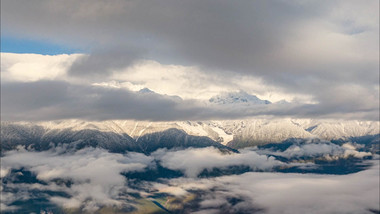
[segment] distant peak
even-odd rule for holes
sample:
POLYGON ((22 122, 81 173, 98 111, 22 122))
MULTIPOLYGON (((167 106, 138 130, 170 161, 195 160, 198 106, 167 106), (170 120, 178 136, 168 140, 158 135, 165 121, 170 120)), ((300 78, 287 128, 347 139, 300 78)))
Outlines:
POLYGON ((209 100, 210 103, 221 104, 245 104, 250 105, 271 104, 271 102, 267 100, 262 100, 257 97, 257 96, 249 94, 247 92, 240 90, 241 91, 224 93, 211 97, 209 100))
POLYGON ((156 93, 154 91, 150 90, 151 89, 144 87, 146 88, 144 88, 140 90, 139 89, 139 93, 156 93))

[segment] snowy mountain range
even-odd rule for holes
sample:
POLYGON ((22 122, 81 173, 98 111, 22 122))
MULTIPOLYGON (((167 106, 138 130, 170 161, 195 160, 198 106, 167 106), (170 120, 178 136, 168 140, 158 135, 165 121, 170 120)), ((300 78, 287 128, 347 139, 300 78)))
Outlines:
MULTIPOLYGON (((254 118, 250 119, 239 120, 185 121, 155 122, 127 120, 90 121, 78 120, 66 120, 43 122, 1 122, 1 136, 3 148, 13 147, 17 144, 26 145, 38 141, 41 148, 47 148, 49 144, 70 143, 75 142, 76 147, 83 147, 89 145, 102 147, 112 151, 129 150, 148 152, 160 147, 164 148, 181 147, 225 146, 235 149, 273 143, 279 143, 289 139, 298 138, 302 139, 315 138, 323 140, 348 140, 354 137, 376 135, 380 133, 380 121, 333 120, 299 119, 290 118, 272 119, 261 119, 254 118)), ((226 106, 236 108, 242 107, 246 108, 272 104, 267 100, 262 100, 255 96, 242 91, 221 94, 208 99, 210 105, 226 106)), ((144 88, 138 93, 156 93, 147 88, 144 88)), ((287 103, 285 100, 279 103, 287 103)))
MULTIPOLYGON (((240 148, 271 143, 278 143, 291 138, 316 138, 326 140, 348 139, 354 137, 373 135, 379 134, 379 121, 352 121, 297 119, 286 118, 288 119, 259 119, 212 121, 190 121, 156 122, 125 120, 94 121, 72 120, 67 120, 43 122, 1 122, 1 131, 2 145, 4 148, 5 143, 11 144, 15 141, 41 141, 45 142, 46 146, 51 142, 58 143, 68 141, 80 143, 88 142, 86 143, 96 142, 102 144, 108 144, 102 146, 112 150, 125 149, 129 148, 132 150, 139 148, 148 141, 147 139, 157 138, 155 142, 160 142, 165 143, 158 137, 151 137, 155 134, 162 137, 163 136, 173 135, 171 139, 179 144, 183 144, 183 139, 192 139, 192 141, 200 142, 203 140, 208 145, 217 145, 212 143, 213 142, 233 148, 240 148), (205 138, 196 138, 194 137, 207 137, 205 138)), ((190 146, 191 143, 187 144, 182 146, 190 146)))

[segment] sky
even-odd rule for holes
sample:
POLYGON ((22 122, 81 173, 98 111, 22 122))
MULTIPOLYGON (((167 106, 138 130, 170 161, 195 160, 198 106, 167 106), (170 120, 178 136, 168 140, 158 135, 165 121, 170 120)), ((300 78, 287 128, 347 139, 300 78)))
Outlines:
POLYGON ((31 53, 49 55, 65 54, 70 54, 78 52, 81 52, 81 50, 72 49, 72 48, 65 46, 61 46, 61 45, 42 40, 27 39, 23 38, 19 38, 11 36, 8 37, 4 36, 5 37, 1 37, 1 52, 9 53, 31 53))
POLYGON ((168 0, 159 1, 131 0, 89 1, 3 0, 1 6, 1 120, 53 120, 74 118, 92 120, 125 119, 150 120, 187 120, 236 119, 262 116, 279 117, 329 118, 368 120, 379 120, 379 0, 355 1, 346 0, 316 1, 285 1, 281 0, 261 1, 221 1, 207 0, 180 1, 168 0), (237 106, 212 105, 208 101, 211 97, 239 91, 244 91, 273 103, 269 105, 237 106))

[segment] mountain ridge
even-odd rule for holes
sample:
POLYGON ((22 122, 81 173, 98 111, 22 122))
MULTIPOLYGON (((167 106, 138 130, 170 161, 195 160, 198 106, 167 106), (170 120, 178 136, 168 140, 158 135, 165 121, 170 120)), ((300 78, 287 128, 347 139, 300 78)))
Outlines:
POLYGON ((252 119, 240 120, 208 121, 186 121, 156 122, 125 120, 94 121, 74 120, 66 120, 43 122, 1 122, 1 139, 16 139, 28 134, 30 139, 35 135, 41 135, 41 131, 48 140, 49 133, 51 135, 58 130, 64 130, 76 132, 84 130, 93 130, 93 134, 106 133, 115 133, 121 136, 125 135, 129 136, 128 142, 139 141, 139 138, 147 134, 151 134, 165 131, 171 129, 183 130, 186 134, 201 137, 207 137, 223 145, 227 145, 233 148, 239 148, 271 143, 278 143, 290 138, 317 138, 327 140, 348 139, 354 137, 379 134, 379 121, 364 121, 322 120, 300 119, 285 118, 283 119, 252 119), (18 132, 18 136, 11 136, 18 132))

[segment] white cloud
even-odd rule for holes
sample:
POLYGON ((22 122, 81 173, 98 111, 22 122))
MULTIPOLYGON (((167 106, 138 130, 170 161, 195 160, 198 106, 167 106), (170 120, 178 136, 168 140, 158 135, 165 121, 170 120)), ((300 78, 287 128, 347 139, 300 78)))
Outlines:
MULTIPOLYGON (((73 184, 69 187, 60 189, 70 194, 72 198, 55 197, 51 198, 52 202, 57 203, 63 207, 74 208, 84 207, 84 210, 90 211, 96 211, 101 205, 118 206, 124 204, 118 199, 120 191, 128 189, 126 186, 126 178, 120 174, 121 172, 140 171, 151 164, 152 158, 139 153, 129 153, 125 155, 110 153, 101 149, 85 148, 74 153, 60 154, 51 151, 41 152, 32 152, 23 150, 7 152, 2 159, 1 166, 5 169, 24 167, 34 173, 38 179, 50 183, 54 179, 65 179, 72 180, 73 184)), ((57 189, 56 185, 50 184, 48 188, 57 189)))
POLYGON ((29 54, 1 53, 1 81, 4 82, 17 81, 22 82, 26 82, 42 80, 61 80, 66 77, 66 72, 77 58, 81 56, 81 54, 73 54, 69 55, 65 54, 61 55, 51 55, 29 54))
POLYGON ((282 89, 264 83, 262 78, 256 77, 250 75, 238 74, 231 72, 226 72, 222 75, 216 75, 213 73, 207 72, 201 68, 193 66, 171 65, 161 64, 155 61, 149 60, 143 60, 137 62, 129 67, 115 72, 110 78, 110 82, 112 86, 118 85, 118 87, 126 87, 133 90, 139 88, 146 87, 158 93, 179 96, 185 99, 200 99, 207 100, 211 97, 221 93, 242 90, 257 95, 262 99, 268 99, 274 102, 284 99, 290 101, 296 99, 310 102, 313 99, 303 94, 288 93, 284 93, 282 89))
POLYGON ((308 143, 301 145, 293 145, 284 151, 283 152, 279 151, 275 151, 261 150, 257 151, 261 154, 269 154, 276 155, 288 158, 311 157, 324 157, 328 159, 347 158, 350 156, 352 156, 356 158, 360 158, 372 156, 372 153, 368 152, 361 152, 356 150, 356 147, 349 143, 346 143, 341 146, 331 143, 327 141, 323 141, 320 143, 308 143))
MULTIPOLYGON (((256 95, 263 99, 268 99, 272 101, 277 101, 283 99, 291 100, 296 99, 307 101, 312 99, 301 94, 290 94, 284 93, 278 88, 264 84, 260 78, 244 75, 235 75, 231 73, 217 76, 205 72, 194 66, 171 65, 160 64, 159 62, 151 60, 141 60, 131 64, 127 67, 113 69, 110 76, 102 78, 103 82, 98 82, 98 79, 89 78, 85 79, 69 75, 68 72, 73 64, 76 60, 80 61, 85 56, 89 56, 84 54, 58 55, 23 54, 7 53, 1 53, 2 57, 1 65, 2 77, 2 82, 28 82, 46 80, 64 80, 73 83, 88 84, 88 85, 113 88, 125 88, 129 90, 136 91, 144 88, 148 88, 160 94, 165 94, 173 96, 179 96, 185 99, 201 99, 206 100, 213 96, 225 92, 236 91, 241 89, 256 95)), ((98 63, 101 64, 101 59, 97 59, 98 63)), ((108 72, 104 69, 104 73, 108 72)))
MULTIPOLYGON (((6 183, 7 189, 18 189, 23 190, 14 192, 2 191, 2 209, 17 209, 8 205, 15 201, 31 199, 33 190, 66 192, 71 197, 52 196, 45 196, 53 203, 66 208, 79 208, 92 213, 103 206, 127 207, 132 206, 134 198, 127 193, 135 193, 148 197, 157 191, 169 193, 181 199, 200 190, 198 212, 210 212, 219 209, 231 212, 260 210, 264 213, 275 213, 292 214, 317 212, 322 213, 369 213, 368 209, 378 210, 379 190, 379 167, 378 160, 372 162, 373 166, 369 169, 354 174, 342 175, 328 175, 285 173, 251 172, 245 174, 204 179, 195 178, 204 169, 221 168, 237 165, 245 165, 254 169, 269 170, 274 166, 286 165, 264 155, 259 155, 253 151, 244 150, 239 154, 223 154, 217 149, 211 147, 198 149, 191 148, 177 151, 161 149, 149 156, 137 153, 117 154, 100 149, 88 148, 73 152, 66 153, 61 149, 42 152, 26 151, 22 149, 15 151, 6 152, 2 158, 1 166, 5 171, 22 167, 32 172, 41 180, 48 184, 31 183, 11 183, 11 179, 6 183), (150 182, 146 181, 140 183, 139 190, 129 185, 128 179, 119 173, 123 172, 140 171, 148 167, 155 168, 154 160, 160 161, 163 166, 170 169, 183 171, 187 177, 150 182), (55 184, 52 179, 65 179, 73 182, 70 186, 55 184)), ((354 149, 352 145, 345 145, 344 148, 354 149)), ((330 149, 322 148, 324 152, 330 153, 330 149)))
POLYGON ((205 148, 190 148, 185 150, 175 151, 167 151, 159 150, 151 155, 156 156, 161 161, 161 165, 167 168, 175 170, 180 170, 184 172, 186 176, 191 177, 197 177, 204 169, 211 170, 214 168, 222 168, 232 166, 246 165, 253 169, 257 170, 271 170, 275 166, 282 165, 281 162, 276 160, 272 157, 268 157, 265 155, 259 155, 253 151, 243 151, 240 153, 223 154, 220 150, 213 147, 209 147, 205 148))
POLYGON ((379 210, 379 170, 378 162, 373 162, 374 166, 371 168, 354 174, 334 176, 330 175, 303 174, 263 173, 251 172, 240 175, 226 176, 213 179, 185 179, 183 178, 170 180, 170 185, 193 191, 199 189, 206 191, 202 195, 202 204, 206 206, 210 209, 220 207, 219 201, 233 196, 244 200, 230 208, 236 210, 246 207, 249 209, 261 209, 260 213, 279 214, 328 213, 339 213, 343 214, 350 213, 373 213, 368 210, 379 210))
MULTIPOLYGON (((290 92, 254 75, 229 72, 224 72, 221 76, 213 72, 206 72, 203 67, 163 64, 150 60, 136 60, 130 59, 130 63, 124 64, 123 57, 120 52, 114 52, 107 58, 118 58, 117 62, 113 62, 113 70, 102 64, 102 54, 92 57, 90 61, 95 61, 96 65, 77 65, 80 75, 70 75, 70 71, 74 60, 85 55, 68 55, 46 56, 31 54, 15 54, 3 53, 1 69, 2 69, 2 116, 7 120, 45 120, 75 118, 98 119, 104 120, 111 119, 176 120, 206 120, 211 118, 232 119, 259 115, 333 118, 340 117, 355 119, 373 120, 378 114, 377 92, 358 83, 323 87, 319 90, 334 91, 335 95, 324 97, 316 96, 312 93, 290 92), (218 108, 214 107, 204 108, 208 98, 214 95, 226 92, 236 91, 241 89, 256 95, 260 98, 272 101, 285 100, 292 101, 291 105, 274 105, 240 109, 234 108, 218 108), (173 109, 164 114, 147 110, 147 105, 141 106, 142 102, 131 101, 136 98, 144 102, 139 94, 130 92, 139 90, 146 87, 158 93, 157 99, 167 99, 165 110, 170 105, 173 109), (183 97, 185 102, 173 102, 162 96, 164 94, 183 97), (98 105, 97 101, 107 100, 109 108, 104 108, 104 104, 98 105), (123 111, 110 110, 109 106, 120 107, 123 111), (90 76, 92 67, 97 67, 97 72, 90 76), (89 109, 88 111, 80 113, 81 109, 89 109), (122 95, 125 99, 115 98, 122 95), (53 98, 44 99, 47 95, 53 98), (97 112, 87 115, 90 111, 97 112), (99 66, 104 66, 104 72, 99 66), (25 102, 25 97, 31 100, 25 102), (355 102, 350 101, 355 96, 355 102), (125 101, 122 107, 121 100, 125 101)), ((160 109, 162 102, 155 104, 160 109)))

